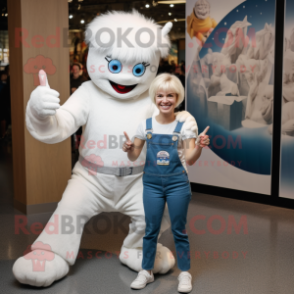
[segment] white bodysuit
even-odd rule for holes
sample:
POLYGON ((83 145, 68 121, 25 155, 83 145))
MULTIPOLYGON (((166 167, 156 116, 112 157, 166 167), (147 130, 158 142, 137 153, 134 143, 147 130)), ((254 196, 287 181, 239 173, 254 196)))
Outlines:
MULTIPOLYGON (((66 139, 82 125, 83 129, 81 144, 79 148, 80 156, 90 159, 94 157, 100 157, 104 166, 112 167, 145 164, 146 152, 142 151, 136 162, 130 162, 125 152, 121 148, 124 137, 124 130, 128 133, 130 137, 134 137, 138 123, 158 113, 156 106, 152 103, 147 91, 138 98, 127 101, 114 98, 97 87, 91 80, 82 84, 57 111, 55 117, 48 117, 48 121, 41 123, 36 121, 29 111, 27 111, 27 127, 30 132, 37 140, 47 143, 57 143, 66 139)), ((73 173, 59 204, 48 223, 55 221, 54 216, 59 218, 59 229, 57 234, 44 230, 34 243, 40 241, 51 246, 51 250, 67 260, 70 264, 74 264, 78 252, 83 229, 75 229, 73 233, 69 234, 62 233, 62 215, 74 220, 78 218, 87 220, 101 212, 109 212, 116 211, 130 216, 132 220, 128 236, 124 240, 123 246, 130 248, 142 248, 142 238, 144 234, 145 223, 142 196, 143 189, 142 180, 142 172, 122 177, 101 173, 92 174, 78 160, 73 169, 73 173)), ((162 225, 162 232, 169 227, 169 218, 167 210, 162 225)))
MULTIPOLYGON (((74 166, 70 180, 55 211, 44 229, 32 246, 34 258, 41 252, 45 254, 55 252, 55 259, 46 261, 46 272, 34 272, 30 253, 17 259, 13 267, 14 276, 22 283, 37 286, 48 286, 68 273, 70 265, 74 264, 77 257, 84 225, 87 220, 101 212, 118 212, 130 216, 129 232, 123 243, 119 260, 135 271, 141 270, 142 254, 142 240, 145 233, 145 216, 142 197, 143 191, 142 175, 145 162, 146 152, 143 151, 135 162, 130 162, 126 153, 122 151, 125 131, 132 139, 140 122, 158 114, 158 110, 149 97, 148 90, 156 75, 160 59, 168 56, 171 45, 168 35, 172 27, 172 23, 168 22, 162 28, 154 21, 133 10, 132 12, 112 11, 96 17, 87 26, 86 41, 89 45, 89 52, 87 60, 87 68, 91 81, 85 82, 60 106, 59 93, 50 88, 44 70, 39 71, 40 85, 31 94, 26 111, 26 126, 32 136, 41 142, 55 144, 68 138, 83 125, 79 160, 74 166), (103 32, 99 38, 98 32, 106 27, 116 34, 110 46, 107 37, 103 32), (152 31, 157 42, 149 43, 150 35, 142 32, 142 27, 152 31), (127 34, 128 43, 121 39, 121 31, 132 30, 127 34), (140 45, 138 41, 138 33, 140 37, 140 45), (124 258, 126 250, 128 258, 124 258)), ((158 256, 154 265, 154 273, 165 273, 174 266, 175 260, 169 249, 159 243, 157 247, 158 256)), ((187 129, 197 129, 194 118, 185 111, 177 115, 178 120, 185 123, 187 129)), ((161 233, 170 226, 168 212, 166 208, 161 227, 161 233)))

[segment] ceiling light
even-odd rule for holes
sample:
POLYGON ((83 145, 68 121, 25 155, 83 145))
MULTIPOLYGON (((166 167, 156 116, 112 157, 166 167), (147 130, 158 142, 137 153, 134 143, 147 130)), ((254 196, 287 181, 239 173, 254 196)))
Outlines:
POLYGON ((174 7, 174 4, 170 4, 170 7, 174 7))
POLYGON ((148 4, 146 4, 145 7, 148 8, 151 6, 148 4))
POLYGON ((69 18, 72 19, 73 17, 73 15, 69 15, 69 18))
POLYGON ((168 15, 171 16, 173 14, 169 12, 168 15))
POLYGON ((158 1, 158 4, 185 4, 186 2, 186 0, 174 0, 170 1, 158 1))
MULTIPOLYGON (((157 21, 157 24, 162 24, 172 21, 170 19, 168 20, 157 21)), ((174 21, 178 22, 182 22, 187 20, 184 18, 182 19, 174 19, 174 21)))
POLYGON ((83 24, 84 24, 85 20, 84 22, 83 18, 80 22, 83 24))

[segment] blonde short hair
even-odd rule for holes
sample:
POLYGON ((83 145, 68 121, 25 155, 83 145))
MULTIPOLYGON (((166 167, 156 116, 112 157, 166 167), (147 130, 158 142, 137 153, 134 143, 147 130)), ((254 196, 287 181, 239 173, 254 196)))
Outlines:
POLYGON ((184 99, 184 95, 185 93, 184 88, 181 82, 177 76, 167 73, 162 73, 157 76, 152 82, 149 89, 149 95, 153 103, 156 104, 155 102, 155 98, 156 94, 159 90, 165 91, 169 90, 172 91, 177 94, 177 100, 176 107, 181 104, 184 99))

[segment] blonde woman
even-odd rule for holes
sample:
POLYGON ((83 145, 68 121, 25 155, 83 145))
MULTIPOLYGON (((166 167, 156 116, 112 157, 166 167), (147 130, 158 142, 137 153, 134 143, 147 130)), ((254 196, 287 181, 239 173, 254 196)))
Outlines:
POLYGON ((177 263, 180 270, 178 291, 187 293, 192 290, 191 276, 189 272, 190 266, 190 250, 188 236, 185 229, 188 206, 191 198, 191 191, 185 163, 192 166, 201 154, 202 148, 208 145, 210 141, 206 133, 209 127, 198 137, 197 131, 186 130, 182 128, 183 123, 177 121, 173 110, 184 100, 184 89, 180 81, 176 76, 164 73, 157 76, 151 84, 149 91, 150 98, 159 110, 159 114, 140 123, 133 143, 125 131, 126 140, 123 146, 123 151, 127 152, 129 160, 134 161, 138 158, 146 140, 147 146, 147 153, 143 175, 143 198, 146 226, 143 242, 143 252, 142 269, 131 285, 132 289, 142 289, 149 283, 155 281, 152 271, 154 264, 158 236, 165 204, 167 201, 177 254, 177 263))

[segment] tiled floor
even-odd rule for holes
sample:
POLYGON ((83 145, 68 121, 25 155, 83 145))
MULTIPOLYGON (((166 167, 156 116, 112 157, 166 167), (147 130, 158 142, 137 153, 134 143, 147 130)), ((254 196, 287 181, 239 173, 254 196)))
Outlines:
MULTIPOLYGON (((193 278, 193 289, 191 293, 212 294, 285 294, 294 293, 294 214, 293 210, 281 208, 201 194, 194 193, 189 208, 187 230, 189 235, 191 250, 191 271, 193 278), (239 231, 237 224, 241 224, 239 231)), ((11 270, 14 260, 22 254, 28 245, 36 239, 36 235, 29 230, 28 234, 21 231, 18 234, 15 230, 15 218, 24 215, 12 208, 12 180, 11 155, 1 153, 0 158, 0 233, 0 293, 30 293, 34 292, 71 294, 80 293, 161 293, 177 293, 177 278, 179 271, 176 266, 168 274, 155 276, 155 282, 150 284, 144 290, 131 290, 129 286, 137 274, 120 263, 115 252, 119 251, 123 240, 127 232, 129 219, 115 213, 98 215, 89 222, 85 228, 89 231, 83 235, 80 255, 68 276, 45 289, 39 289, 19 284, 14 278, 11 270), (103 217, 107 217, 113 223, 115 218, 121 218, 123 225, 117 232, 112 228, 106 233, 102 232, 104 226, 103 217), (97 234, 97 226, 101 229, 101 233, 97 234), (93 257, 88 259, 90 250, 93 257)), ((172 233, 169 229, 162 236, 159 242, 175 251, 172 233)), ((29 216, 27 228, 34 222, 46 223, 50 217, 49 213, 29 216)))

